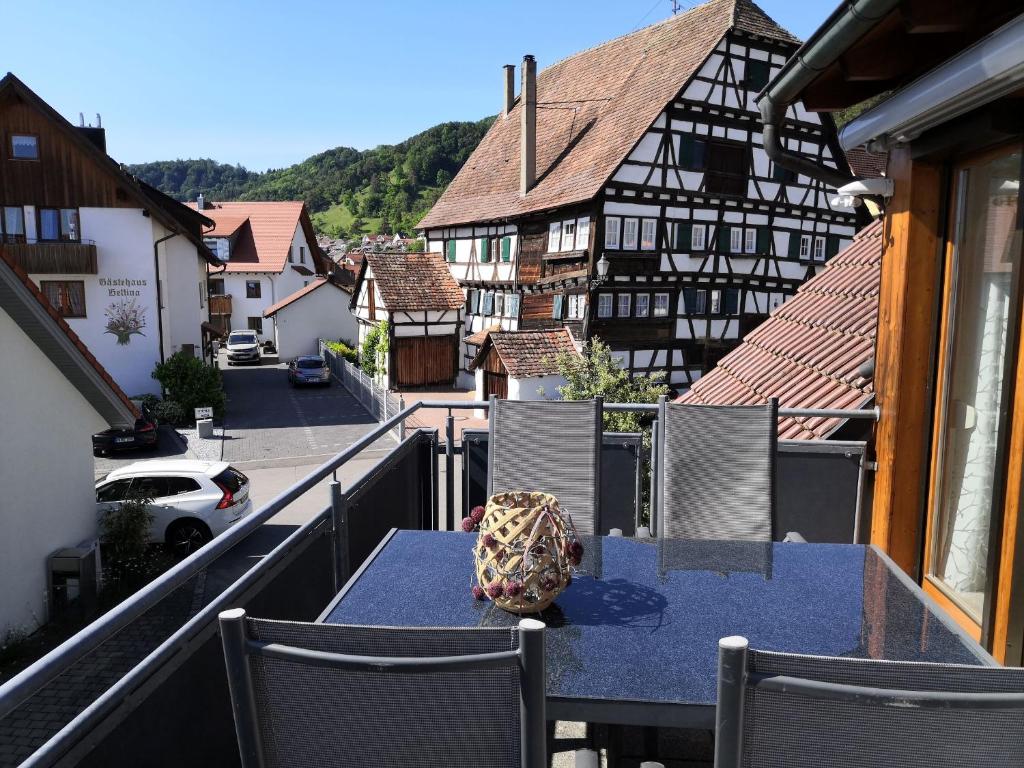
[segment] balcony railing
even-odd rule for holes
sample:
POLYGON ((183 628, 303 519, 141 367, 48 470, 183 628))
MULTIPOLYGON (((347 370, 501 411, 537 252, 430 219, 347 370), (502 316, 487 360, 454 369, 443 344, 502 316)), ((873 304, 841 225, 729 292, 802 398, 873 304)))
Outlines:
POLYGON ((209 296, 210 306, 210 315, 232 315, 232 296, 229 294, 212 294, 209 296))
MULTIPOLYGON (((31 724, 33 745, 15 759, 34 766, 63 764, 106 765, 125 755, 156 751, 178 764, 235 762, 237 754, 216 621, 219 610, 245 606, 268 618, 312 621, 391 527, 453 529, 463 510, 456 509, 456 460, 461 456, 463 506, 481 501, 487 470, 486 433, 465 432, 461 445, 456 442, 454 411, 490 408, 487 401, 423 401, 403 409, 240 522, 0 686, 0 730, 24 735, 31 724), (323 480, 332 478, 324 510, 294 530, 241 574, 233 565, 214 572, 231 550, 264 534, 278 540, 264 525, 323 480), (398 445, 358 480, 343 489, 336 471, 396 428, 403 435, 398 445), (447 410, 444 430, 400 430, 407 418, 423 407, 447 410), (169 733, 195 732, 201 718, 202 741, 165 737, 169 733)), ((779 444, 779 513, 814 541, 856 541, 868 527, 860 511, 869 507, 870 483, 865 481, 864 443, 809 442, 779 444), (828 520, 822 520, 822 498, 828 498, 828 520)), ((652 462, 639 435, 605 435, 601 471, 613 480, 609 496, 617 507, 609 521, 629 535, 641 521, 645 480, 641 467, 652 462)), ((780 416, 877 419, 877 410, 780 410, 780 416)), ((656 416, 657 405, 605 404, 605 411, 637 411, 656 416)))
POLYGON ((97 274, 97 248, 93 241, 30 241, 18 243, 9 243, 4 246, 7 253, 11 255, 17 264, 29 274, 97 274))

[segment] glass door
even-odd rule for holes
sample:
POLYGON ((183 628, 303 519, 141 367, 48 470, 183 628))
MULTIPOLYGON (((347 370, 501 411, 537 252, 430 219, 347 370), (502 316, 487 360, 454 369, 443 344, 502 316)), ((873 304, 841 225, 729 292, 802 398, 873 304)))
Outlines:
POLYGON ((1018 212, 1022 152, 1013 147, 956 168, 947 252, 946 287, 940 341, 936 423, 925 565, 926 585, 964 626, 981 638, 993 595, 1004 494, 1007 440, 1020 309, 1019 287, 1021 245, 1018 212))

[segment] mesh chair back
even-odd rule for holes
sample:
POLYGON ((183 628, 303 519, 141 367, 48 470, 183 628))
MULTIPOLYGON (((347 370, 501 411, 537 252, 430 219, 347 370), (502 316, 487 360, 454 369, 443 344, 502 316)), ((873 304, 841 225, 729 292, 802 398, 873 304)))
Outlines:
POLYGON ((660 457, 659 528, 661 536, 698 539, 737 539, 771 541, 775 499, 775 457, 777 441, 777 402, 772 400, 764 406, 718 406, 679 404, 663 404, 660 422, 660 457))
POLYGON ((742 745, 739 765, 749 768, 795 768, 826 765, 830 768, 920 768, 1024 765, 1024 669, 817 657, 748 650, 746 658, 748 681, 742 696, 742 745), (904 695, 881 701, 826 693, 838 685, 916 692, 927 691, 944 693, 934 705, 912 706, 904 695), (768 690, 756 684, 759 675, 794 677, 828 684, 823 695, 768 690), (994 708, 956 701, 956 693, 1017 694, 994 708))
POLYGON ((508 491, 542 491, 555 495, 564 511, 569 513, 580 534, 600 534, 600 475, 603 407, 600 399, 581 401, 510 401, 491 398, 490 418, 488 495, 508 491))
MULTIPOLYGON (((519 768, 522 763, 520 698, 521 668, 516 659, 499 667, 477 668, 410 673, 379 668, 368 671, 321 666, 249 652, 248 663, 264 766, 281 766, 467 766, 493 765, 519 768)), ((463 656, 515 650, 518 645, 518 629, 415 629, 313 624, 245 619, 246 635, 254 641, 352 656, 417 658, 463 656)))

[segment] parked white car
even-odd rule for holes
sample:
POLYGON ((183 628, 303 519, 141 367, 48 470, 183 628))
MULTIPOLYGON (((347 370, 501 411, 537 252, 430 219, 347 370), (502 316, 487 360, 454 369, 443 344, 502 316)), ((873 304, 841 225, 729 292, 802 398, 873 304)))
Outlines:
POLYGON ((227 356, 229 365, 235 362, 260 362, 261 358, 259 339, 255 331, 247 330, 239 330, 230 332, 226 344, 227 356))
POLYGON ((252 512, 252 502, 249 498, 250 483, 246 476, 225 462, 210 462, 187 460, 151 460, 139 462, 114 470, 96 483, 96 498, 99 516, 124 499, 141 496, 152 500, 149 507, 153 517, 150 533, 150 542, 165 544, 181 557, 187 556, 252 512))

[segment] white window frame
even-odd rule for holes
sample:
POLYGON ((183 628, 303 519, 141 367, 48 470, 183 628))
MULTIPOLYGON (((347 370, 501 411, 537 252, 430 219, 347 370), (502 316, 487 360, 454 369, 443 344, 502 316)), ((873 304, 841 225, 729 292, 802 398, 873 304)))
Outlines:
POLYGON ((744 230, 741 227, 731 226, 729 230, 730 234, 730 253, 742 253, 743 235, 744 230))
POLYGON ((575 239, 577 223, 575 219, 562 221, 561 246, 560 251, 571 251, 575 249, 575 239))
POLYGON ((811 253, 811 247, 812 237, 806 234, 796 235, 795 234, 791 236, 799 236, 800 240, 800 244, 798 253, 800 259, 810 259, 811 253))
POLYGON ((629 293, 618 293, 616 299, 616 315, 619 317, 630 317, 632 309, 632 295, 629 293))
POLYGON ((623 226, 622 249, 629 251, 634 251, 638 249, 639 243, 639 219, 634 217, 623 219, 623 226))
POLYGON ((757 230, 754 228, 748 228, 744 230, 744 252, 748 254, 753 254, 757 252, 757 230))
POLYGON ((498 317, 504 316, 505 293, 501 292, 495 292, 494 297, 493 316, 498 317))
POLYGON ((656 250, 657 244, 657 219, 653 219, 643 218, 641 222, 640 250, 647 251, 651 251, 656 250))
POLYGON ((670 310, 670 298, 668 293, 655 293, 654 298, 653 317, 668 317, 670 310), (663 300, 664 307, 659 307, 663 300))
POLYGON ((826 257, 826 238, 822 236, 817 236, 814 240, 813 260, 817 262, 824 262, 826 257))
POLYGON ((547 252, 551 253, 558 252, 560 248, 561 234, 561 222, 550 222, 549 226, 548 247, 547 252))
POLYGON ((601 293, 598 297, 598 317, 603 319, 613 317, 614 304, 613 299, 613 294, 609 293, 601 293))
POLYGON ((620 249, 621 217, 613 216, 605 217, 604 249, 620 249))
POLYGON ((567 297, 568 301, 567 319, 579 320, 583 318, 584 298, 583 294, 571 294, 567 297))
POLYGON ((575 249, 581 251, 587 249, 589 244, 589 237, 590 221, 589 217, 581 217, 577 222, 575 241, 575 249))
POLYGON ((636 295, 635 306, 635 316, 639 318, 645 318, 649 316, 650 310, 650 294, 644 293, 639 293, 636 295))
POLYGON ((710 300, 710 313, 714 315, 721 314, 722 308, 722 291, 718 289, 711 291, 710 300))
POLYGON ((691 250, 699 251, 705 249, 706 237, 706 226, 702 224, 693 224, 691 232, 691 250))

